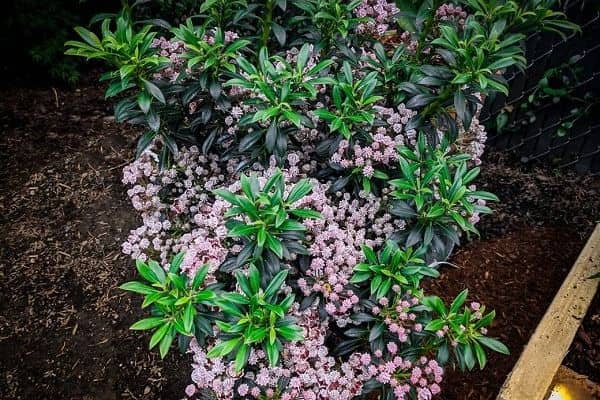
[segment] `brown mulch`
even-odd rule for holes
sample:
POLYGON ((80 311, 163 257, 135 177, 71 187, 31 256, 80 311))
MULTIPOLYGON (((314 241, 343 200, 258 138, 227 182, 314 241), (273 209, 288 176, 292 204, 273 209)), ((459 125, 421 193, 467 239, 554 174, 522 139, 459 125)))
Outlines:
POLYGON ((491 336, 497 337, 510 348, 511 356, 490 354, 488 366, 482 371, 477 370, 470 373, 447 371, 443 399, 493 399, 518 358, 521 351, 545 312, 582 247, 576 235, 566 230, 554 228, 532 228, 526 227, 500 237, 480 242, 473 242, 459 249, 452 257, 452 262, 456 267, 446 267, 439 279, 426 281, 426 292, 438 294, 448 302, 465 288, 469 288, 469 299, 482 302, 487 307, 496 311, 497 317, 489 332, 491 336))
POLYGON ((3 90, 0 96, 0 123, 3 133, 0 139, 0 216, 0 399, 70 399, 179 398, 189 377, 189 360, 174 352, 164 361, 146 349, 148 337, 127 330, 140 314, 138 299, 122 293, 116 286, 134 277, 135 271, 130 260, 120 253, 120 244, 138 223, 120 181, 122 166, 131 159, 136 132, 112 121, 110 105, 101 101, 103 92, 90 82, 78 90, 28 89, 3 90))
MULTIPOLYGON (((173 350, 164 361, 146 348, 148 335, 128 331, 128 326, 142 315, 137 297, 124 294, 115 287, 136 274, 131 261, 120 253, 120 244, 138 223, 121 184, 121 169, 134 153, 135 130, 112 122, 110 104, 104 102, 100 86, 89 80, 76 90, 30 89, 4 89, 0 91, 0 233, 0 399, 180 399, 190 374, 190 358, 173 350)), ((504 202, 494 206, 498 211, 494 216, 484 217, 480 226, 483 239, 459 248, 452 261, 461 268, 446 268, 442 277, 428 286, 448 299, 469 286, 472 297, 497 310, 498 319, 490 334, 502 338, 512 350, 511 357, 493 356, 487 369, 468 375, 448 372, 444 390, 446 399, 488 399, 494 396, 583 245, 600 213, 600 182, 596 179, 543 169, 519 167, 499 156, 489 156, 480 179, 482 186, 497 193, 504 202)), ((573 347, 574 361, 582 373, 598 372, 598 339, 588 329, 598 331, 598 305, 597 301, 573 347)))

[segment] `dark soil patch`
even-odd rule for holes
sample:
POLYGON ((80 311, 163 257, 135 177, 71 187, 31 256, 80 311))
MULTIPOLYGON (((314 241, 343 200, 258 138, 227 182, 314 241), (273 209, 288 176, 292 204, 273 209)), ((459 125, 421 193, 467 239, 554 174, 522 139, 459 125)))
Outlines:
MULTIPOLYGON (((501 202, 493 206, 495 213, 482 219, 479 228, 484 239, 498 236, 517 229, 522 226, 532 229, 539 227, 555 227, 559 230, 569 232, 573 240, 578 239, 577 250, 582 249, 597 223, 600 223, 600 176, 580 175, 568 170, 555 169, 538 165, 523 165, 514 157, 491 152, 487 154, 481 177, 482 186, 500 196, 501 202)), ((596 295, 565 359, 564 364, 596 382, 600 382, 600 294, 596 295)), ((579 252, 571 253, 568 242, 556 242, 557 249, 574 254, 569 269, 574 262, 579 252)), ((550 253, 556 249, 549 248, 550 253)))
POLYGON ((509 373, 568 272, 582 247, 581 241, 569 230, 545 228, 523 228, 498 238, 472 243, 458 250, 452 258, 452 262, 457 268, 447 267, 439 279, 426 282, 426 292, 438 294, 448 302, 465 288, 469 288, 469 298, 483 303, 490 309, 496 310, 497 316, 489 334, 502 340, 511 350, 511 356, 490 355, 489 363, 484 370, 465 373, 458 371, 447 371, 444 389, 444 399, 493 399, 509 373))
POLYGON ((502 235, 525 226, 530 227, 551 226, 568 229, 585 242, 600 219, 600 176, 580 175, 568 170, 522 164, 516 158, 507 155, 490 152, 485 155, 478 183, 482 189, 492 191, 500 198, 500 202, 493 204, 494 214, 483 217, 478 226, 484 239, 502 235))
POLYGON ((139 225, 120 181, 122 166, 131 159, 136 132, 112 122, 110 105, 101 101, 104 93, 89 81, 78 90, 67 91, 48 89, 33 90, 13 89, 2 91, 0 97, 0 158, 2 162, 0 170, 0 379, 0 399, 68 399, 179 398, 189 377, 189 360, 175 352, 163 361, 146 349, 146 337, 128 330, 128 326, 141 316, 137 297, 122 294, 115 286, 134 277, 135 271, 130 260, 120 253, 120 245, 130 229, 139 225))
MULTIPOLYGON (((120 399, 125 398, 180 399, 190 374, 190 358, 173 351, 164 361, 146 349, 148 336, 128 331, 128 326, 142 315, 137 297, 123 294, 115 287, 136 275, 131 261, 120 253, 120 244, 138 223, 120 182, 122 165, 132 159, 136 132, 112 122, 110 106, 102 101, 103 92, 91 79, 74 91, 7 89, 0 92, 0 244, 0 399, 120 399)), ((446 268, 440 280, 428 283, 430 289, 448 299, 469 286, 472 297, 497 310, 498 320, 490 333, 503 339, 514 352, 510 357, 493 356, 487 369, 467 376, 449 371, 444 389, 447 399, 492 399, 579 252, 600 213, 600 182, 596 179, 516 166, 492 155, 483 166, 482 186, 499 194, 503 202, 495 207, 498 211, 494 216, 484 217, 480 225, 483 239, 463 246, 452 259, 460 268, 446 268)), ((588 366, 592 353, 597 364, 598 336, 590 337, 595 346, 591 354, 587 346, 573 352, 584 356, 573 361, 588 366)), ((598 318, 584 329, 598 330, 598 318)))

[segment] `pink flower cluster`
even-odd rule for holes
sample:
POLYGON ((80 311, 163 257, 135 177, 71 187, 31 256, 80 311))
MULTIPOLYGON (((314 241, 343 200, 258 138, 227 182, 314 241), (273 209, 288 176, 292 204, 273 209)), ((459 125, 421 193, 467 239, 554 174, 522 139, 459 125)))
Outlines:
MULTIPOLYGON (((381 206, 384 199, 363 193, 356 199, 348 193, 328 194, 328 185, 312 179, 313 192, 297 203, 297 207, 308 207, 321 212, 323 219, 306 220, 308 246, 311 257, 309 266, 297 283, 304 295, 318 294, 329 319, 320 320, 316 304, 302 312, 298 311, 299 303, 294 304, 292 313, 304 331, 305 341, 284 344, 279 365, 271 368, 262 350, 252 351, 247 368, 240 374, 234 373, 233 362, 222 359, 208 359, 206 355, 210 348, 193 342, 190 348, 194 358, 192 377, 193 384, 187 387, 186 394, 190 397, 209 395, 216 399, 351 400, 361 393, 366 382, 373 379, 391 389, 397 399, 430 399, 439 393, 442 371, 435 361, 423 358, 415 361, 400 357, 401 347, 409 345, 412 335, 423 330, 413 309, 420 302, 414 296, 401 295, 399 286, 392 287, 395 296, 382 298, 370 311, 385 323, 388 331, 398 336, 385 343, 385 350, 370 354, 353 353, 345 363, 330 356, 325 340, 332 323, 342 327, 355 323, 348 318, 358 307, 359 298, 348 285, 354 266, 363 260, 362 244, 380 248, 388 234, 404 228, 404 221, 393 217, 381 206)), ((233 172, 237 159, 221 164, 216 155, 203 156, 196 147, 181 150, 171 169, 159 170, 153 153, 148 151, 139 159, 124 169, 123 182, 131 186, 128 192, 134 206, 141 214, 144 225, 132 231, 122 250, 135 258, 157 257, 168 268, 167 262, 171 255, 180 251, 186 252, 182 268, 192 276, 200 265, 209 264, 208 282, 215 282, 215 271, 229 253, 238 251, 227 238, 224 214, 230 205, 209 193, 215 187, 224 187, 234 192, 240 191, 239 177, 233 172)), ((307 152, 293 152, 288 155, 283 171, 288 190, 301 178, 314 175, 319 166, 307 152)), ((268 168, 255 164, 252 169, 262 183, 271 175, 275 167, 274 159, 268 168)), ((402 118, 383 111, 391 121, 403 124, 402 118)), ((477 312, 478 304, 473 304, 472 309, 477 312)))
POLYGON ((127 241, 122 246, 123 252, 130 255, 133 259, 152 257, 161 261, 162 265, 168 265, 168 261, 172 255, 182 251, 186 253, 181 269, 193 276, 200 266, 208 264, 212 273, 223 262, 228 252, 224 242, 227 234, 223 215, 230 204, 209 194, 212 189, 221 186, 225 183, 225 176, 233 176, 234 162, 224 168, 217 162, 218 156, 203 156, 195 146, 187 150, 181 151, 170 169, 160 171, 151 153, 147 153, 125 168, 123 182, 134 186, 127 190, 134 208, 140 212, 144 225, 131 231, 127 241))
POLYGON ((293 313, 298 319, 297 324, 303 328, 304 340, 292 343, 288 342, 284 344, 281 354, 281 363, 275 367, 269 367, 263 350, 252 350, 248 361, 249 365, 241 374, 235 374, 232 362, 225 361, 221 359, 208 359, 206 355, 208 350, 193 340, 190 350, 194 358, 192 377, 195 386, 189 386, 185 393, 190 397, 203 390, 208 392, 218 400, 229 399, 236 399, 327 400, 350 400, 361 393, 364 382, 370 378, 369 373, 360 362, 358 355, 354 355, 348 362, 339 363, 329 353, 325 341, 328 330, 327 322, 320 322, 316 309, 309 309, 299 313, 296 308, 293 313), (286 379, 287 385, 277 385, 282 378, 286 379))
MULTIPOLYGON (((122 247, 123 252, 135 259, 156 258, 165 266, 173 254, 182 251, 186 253, 181 269, 192 276, 201 265, 208 264, 211 273, 215 271, 232 249, 228 248, 224 214, 229 206, 227 202, 210 194, 212 189, 223 187, 235 192, 240 190, 238 176, 234 171, 237 160, 232 160, 225 165, 220 164, 216 155, 203 156, 196 147, 181 150, 170 169, 160 171, 152 153, 148 152, 124 169, 123 183, 131 185, 128 193, 134 207, 142 217, 143 225, 131 231, 127 240, 122 247)), ((327 194, 328 186, 312 179, 313 192, 297 203, 297 207, 308 207, 321 212, 325 218, 305 221, 308 230, 312 260, 311 267, 307 273, 307 279, 315 279, 316 286, 306 287, 306 293, 314 291, 324 293, 331 302, 328 308, 333 315, 347 315, 358 300, 343 287, 348 283, 354 265, 363 257, 360 248, 361 244, 378 245, 385 240, 384 234, 389 234, 403 227, 405 222, 381 210, 380 199, 371 195, 361 199, 351 199, 349 194, 340 195, 341 199, 332 198, 327 194), (370 225, 374 232, 382 234, 371 240, 366 239, 366 227, 370 225)), ((319 166, 305 153, 289 153, 287 160, 287 168, 283 170, 288 190, 300 179, 314 173, 319 166)), ((258 165, 253 166, 253 173, 257 174, 259 181, 264 182, 274 170, 275 164, 273 160, 270 167, 265 169, 258 165)))
POLYGON ((357 143, 350 147, 350 143, 346 140, 341 141, 336 152, 332 156, 330 161, 335 164, 339 164, 342 168, 351 168, 356 167, 361 169, 364 176, 371 178, 377 166, 391 166, 396 164, 399 159, 397 148, 401 145, 414 143, 416 135, 415 129, 405 130, 404 126, 416 112, 406 108, 404 104, 400 104, 396 109, 376 106, 377 113, 376 118, 382 122, 381 126, 375 126, 372 135, 372 142, 366 145, 362 145, 357 143))
MULTIPOLYGON (((313 191, 295 205, 319 211, 324 218, 306 221, 308 247, 311 258, 308 268, 297 282, 300 290, 305 296, 317 294, 329 318, 321 322, 314 307, 300 313, 296 303, 293 312, 304 329, 306 340, 296 343, 286 343, 281 354, 281 363, 275 368, 269 367, 265 355, 259 350, 253 352, 247 369, 240 375, 235 375, 230 361, 206 358, 208 349, 195 343, 191 347, 194 357, 192 381, 186 392, 190 397, 206 389, 218 399, 334 399, 349 400, 361 393, 364 383, 375 376, 381 382, 389 374, 386 384, 392 385, 398 399, 405 399, 408 392, 420 399, 427 399, 439 392, 440 372, 428 365, 410 364, 405 359, 393 366, 387 363, 365 366, 366 355, 354 354, 343 364, 329 355, 324 339, 331 323, 343 327, 353 323, 348 316, 358 309, 359 297, 350 289, 349 282, 355 265, 363 260, 362 244, 378 248, 391 233, 404 228, 405 222, 390 215, 382 204, 386 200, 363 192, 355 199, 348 193, 328 193, 329 186, 312 179, 313 191), (283 388, 277 386, 281 377, 289 378, 289 383, 283 388), (419 378, 411 381, 412 371, 420 371, 419 378)), ((133 258, 157 258, 167 269, 170 256, 181 251, 186 253, 181 269, 191 275, 202 265, 209 264, 208 282, 215 282, 215 271, 230 253, 239 251, 227 237, 224 214, 230 205, 210 193, 213 188, 224 187, 236 193, 240 190, 239 177, 234 171, 238 159, 224 163, 215 155, 203 156, 195 146, 180 151, 171 168, 164 170, 158 168, 155 155, 150 151, 124 169, 123 182, 131 186, 128 193, 135 208, 142 217, 143 225, 132 231, 122 249, 133 258)), ((410 342, 410 335, 423 329, 412 309, 419 301, 415 298, 398 295, 389 299, 384 297, 371 312, 383 320, 389 332, 397 334, 397 339, 386 343, 386 354, 396 356, 402 347, 410 342)), ((320 166, 308 152, 290 152, 283 170, 287 191, 301 178, 313 176, 320 166)), ((394 125, 399 124, 404 140, 411 140, 402 129, 412 112, 401 107, 398 112, 382 108, 378 112, 386 122, 386 133, 395 132, 394 125)), ((251 169, 263 184, 272 173, 276 165, 273 159, 268 167, 253 165, 251 169)), ((384 354, 377 352, 373 356, 380 359, 384 354)), ((393 292, 400 293, 399 287, 393 286, 393 292)))
POLYGON ((464 26, 467 17, 467 13, 459 6, 454 5, 450 3, 442 4, 436 11, 436 18, 440 21, 447 21, 456 22, 460 27, 464 26))
MULTIPOLYGON (((409 341, 409 335, 413 332, 421 332, 423 328, 422 324, 416 322, 417 318, 416 313, 411 309, 419 304, 419 299, 410 295, 403 295, 405 296, 395 295, 391 303, 387 297, 382 297, 379 301, 380 306, 376 306, 372 308, 371 313, 383 317, 383 321, 387 327, 389 332, 396 334, 398 337, 397 341, 400 343, 405 343, 409 341)), ((392 289, 396 293, 400 293, 401 288, 395 284, 392 289)), ((388 346, 395 346, 394 342, 388 344, 388 346)))
POLYGON ((440 384, 443 377, 443 370, 436 360, 420 357, 415 363, 396 355, 391 355, 390 360, 376 364, 369 365, 367 369, 377 382, 391 387, 397 400, 402 400, 412 398, 419 400, 429 400, 434 396, 441 392, 440 384))
POLYGON ((169 58, 169 65, 158 73, 154 74, 154 78, 159 80, 163 79, 174 83, 178 78, 181 72, 185 67, 185 60, 184 56, 185 50, 184 42, 175 39, 169 40, 164 37, 160 37, 153 40, 151 46, 159 50, 159 55, 169 58))
POLYGON ((358 18, 370 18, 369 21, 360 23, 357 27, 357 33, 374 37, 376 38, 384 35, 389 29, 399 11, 394 2, 389 2, 385 0, 362 0, 361 4, 353 11, 358 18))
POLYGON ((405 31, 400 34, 400 41, 404 46, 406 50, 409 54, 415 54, 418 46, 418 41, 413 38, 413 37, 410 31, 405 31))
POLYGON ((307 296, 316 293, 322 296, 326 312, 332 316, 338 326, 345 326, 350 322, 349 315, 360 299, 347 286, 352 275, 354 266, 363 260, 361 245, 380 246, 388 235, 405 227, 405 221, 393 217, 382 209, 381 199, 375 196, 363 194, 362 199, 352 199, 348 193, 340 194, 337 204, 327 197, 325 186, 316 186, 311 195, 302 200, 298 205, 311 207, 322 213, 323 219, 304 221, 313 242, 309 249, 312 260, 304 277, 298 280, 299 289, 307 296), (372 231, 377 235, 373 238, 368 238, 372 231))
MULTIPOLYGON (((473 162, 477 165, 481 165, 481 156, 483 155, 485 148, 485 143, 487 140, 487 132, 484 125, 480 124, 478 117, 474 117, 471 123, 469 130, 465 131, 462 127, 459 127, 459 136, 457 146, 460 151, 469 154, 471 154, 473 162)), ((479 109, 477 113, 479 115, 479 109)))

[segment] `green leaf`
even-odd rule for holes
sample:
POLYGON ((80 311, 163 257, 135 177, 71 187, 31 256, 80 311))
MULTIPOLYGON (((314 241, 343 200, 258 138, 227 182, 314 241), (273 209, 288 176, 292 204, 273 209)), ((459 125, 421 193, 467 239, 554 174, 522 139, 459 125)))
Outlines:
POLYGON ((307 209, 295 209, 288 211, 292 214, 300 218, 313 219, 323 219, 322 215, 318 212, 313 210, 307 209))
POLYGON ((362 245, 361 248, 368 262, 373 265, 378 264, 378 260, 376 255, 372 248, 366 245, 362 245))
POLYGON ((168 352, 170 348, 175 337, 175 329, 172 325, 169 330, 162 339, 159 346, 159 350, 161 358, 164 358, 168 352))
POLYGON ((286 201, 288 204, 292 204, 304 197, 312 191, 312 185, 308 179, 303 179, 295 184, 287 197, 286 201))
POLYGON ((222 198, 233 205, 239 206, 239 202, 236 195, 224 189, 216 189, 212 192, 216 195, 222 198))
POLYGON ((207 358, 214 358, 221 357, 225 356, 233 351, 238 345, 241 341, 243 339, 239 337, 225 341, 223 341, 215 345, 207 354, 207 358))
POLYGON ((163 104, 167 103, 166 102, 164 95, 160 89, 153 83, 147 80, 142 78, 142 81, 144 85, 145 90, 149 93, 160 102, 163 104))
POLYGON ((261 226, 258 230, 256 236, 257 245, 262 248, 264 246, 266 239, 267 232, 266 231, 264 226, 261 226))
POLYGON ((494 310, 485 315, 476 323, 475 328, 478 329, 482 327, 485 327, 491 324, 494 319, 496 315, 495 311, 494 310))
POLYGON ((182 292, 186 290, 186 281, 187 277, 184 275, 177 275, 169 272, 168 276, 173 286, 174 287, 182 292))
POLYGON ((515 64, 515 60, 511 57, 507 57, 502 59, 501 59, 494 62, 487 67, 492 71, 506 68, 515 64))
POLYGON ((385 330, 385 326, 383 323, 379 323, 374 326, 371 330, 369 334, 369 342, 372 342, 379 338, 384 332, 385 330))
POLYGON ((166 282, 166 278, 165 271, 157 262, 153 260, 148 260, 148 265, 160 283, 164 284, 166 282))
POLYGON ((260 286, 260 274, 258 270, 255 265, 250 265, 248 272, 248 278, 250 286, 251 289, 253 294, 258 293, 260 286))
POLYGON ((254 233, 259 229, 257 226, 253 225, 248 225, 240 224, 233 227, 233 228, 229 230, 229 236, 234 237, 244 237, 249 236, 254 233))
POLYGON ((443 302, 439 297, 435 296, 427 296, 429 297, 424 297, 422 300, 422 304, 434 311, 441 316, 446 316, 447 312, 446 308, 443 302))
POLYGON ((136 268, 141 276, 148 281, 152 283, 158 283, 159 281, 155 274, 152 271, 148 266, 147 264, 140 260, 136 260, 136 268))
POLYGON ((212 290, 206 289, 196 294, 195 298, 195 302, 198 303, 203 303, 212 305, 212 302, 209 300, 213 300, 215 298, 215 294, 212 290))
POLYGON ((151 317, 149 318, 143 319, 133 324, 129 329, 134 330, 146 330, 154 328, 160 325, 162 325, 165 320, 163 317, 151 317))
POLYGON ((472 370, 475 365, 475 359, 473 351, 470 344, 460 345, 463 346, 463 354, 464 360, 468 370, 472 370))
POLYGON ((472 344, 480 369, 484 368, 487 362, 487 358, 485 353, 483 349, 479 343, 475 341, 472 344))
POLYGON ((92 32, 82 27, 75 27, 74 29, 79 35, 82 39, 90 45, 95 48, 101 49, 102 48, 102 44, 98 37, 92 32))
POLYGON ((250 303, 249 299, 245 296, 239 293, 235 292, 228 292, 230 293, 226 293, 222 294, 221 298, 234 304, 242 304, 242 305, 250 303))
POLYGON ((183 317, 184 327, 186 332, 190 334, 191 334, 191 330, 194 322, 194 319, 196 312, 192 302, 188 302, 185 308, 183 317))
POLYGON ((163 338, 167 333, 171 327, 172 326, 170 322, 166 322, 168 323, 163 324, 159 329, 155 331, 150 340, 149 348, 151 349, 155 347, 163 338))
POLYGON ((373 315, 362 312, 359 313, 355 314, 353 314, 350 318, 353 320, 360 323, 367 322, 371 322, 376 320, 376 319, 373 315))
POLYGON ((297 128, 300 128, 302 124, 301 123, 301 115, 292 111, 284 110, 283 113, 284 117, 289 121, 293 123, 297 128))
POLYGON ((378 290, 380 285, 381 285, 382 279, 381 275, 376 275, 372 280, 371 282, 370 289, 371 294, 375 295, 376 294, 378 290))
POLYGON ((468 293, 468 289, 465 289, 455 298, 451 304, 450 309, 450 313, 457 313, 462 305, 463 305, 467 297, 468 293))
POLYGON ((242 344, 238 350, 235 360, 235 368, 236 372, 241 372, 247 363, 250 352, 250 347, 246 344, 242 344))
POLYGON ((152 131, 147 131, 149 132, 144 133, 138 140, 136 148, 136 159, 140 157, 150 146, 153 142, 156 136, 156 132, 152 131))
POLYGON ((477 199, 480 199, 488 201, 499 201, 499 200, 497 196, 491 193, 483 191, 473 191, 468 194, 468 195, 477 199))
POLYGON ((288 272, 287 270, 282 270, 275 275, 268 285, 264 292, 266 298, 276 295, 279 290, 284 282, 287 276, 288 272))
POLYGON ((307 229, 306 228, 303 224, 299 222, 294 220, 288 219, 283 222, 279 227, 281 230, 286 231, 304 231, 307 229))
POLYGON ((217 306, 226 314, 228 314, 239 318, 243 317, 243 314, 239 308, 234 304, 227 300, 222 299, 218 299, 216 302, 217 306))
POLYGON ((277 328, 277 330, 284 339, 290 341, 298 341, 303 339, 303 329, 295 325, 286 325, 288 326, 284 326, 277 328))
POLYGON ((254 194, 250 180, 245 174, 241 174, 240 179, 241 187, 243 192, 249 199, 253 200, 255 199, 254 194))
POLYGON ((277 342, 273 343, 267 342, 266 341, 264 347, 268 358, 270 366, 272 367, 276 366, 279 360, 279 352, 277 344, 277 342))
POLYGON ((194 290, 198 290, 198 289, 204 281, 209 269, 208 265, 205 265, 199 269, 194 277, 192 284, 192 289, 194 290))
POLYGON ((276 38, 280 45, 285 45, 286 39, 286 32, 284 28, 280 25, 272 21, 271 28, 276 38))
POLYGON ((148 93, 144 91, 145 92, 140 92, 137 97, 137 101, 140 108, 144 114, 147 114, 150 109, 152 98, 148 93))
MULTIPOLYGON (((303 45, 298 53, 297 60, 297 69, 298 73, 301 73, 306 65, 307 62, 309 57, 310 47, 307 43, 303 45)), ((315 73, 311 69, 311 74, 315 73)))
POLYGON ((439 330, 443 328, 446 324, 445 320, 440 319, 436 319, 431 321, 426 325, 424 329, 427 331, 432 331, 434 332, 439 330))
POLYGON ((509 355, 510 353, 509 349, 501 342, 495 339, 484 336, 480 336, 475 339, 484 346, 494 351, 502 354, 509 355))
POLYGON ((137 293, 146 295, 156 293, 158 292, 158 290, 149 286, 137 281, 132 281, 123 284, 119 286, 120 289, 137 293))
POLYGON ((283 258, 283 246, 280 240, 275 237, 269 233, 267 231, 267 236, 266 243, 267 247, 277 255, 280 259, 283 258))
POLYGON ((296 296, 292 293, 289 293, 279 305, 284 312, 288 312, 291 307, 294 301, 295 297, 296 296))
POLYGON ((261 328, 254 328, 251 332, 246 338, 245 343, 249 344, 262 342, 265 338, 267 334, 267 329, 263 327, 259 327, 261 328))
POLYGON ((182 262, 184 258, 185 254, 184 252, 180 252, 174 256, 171 260, 170 265, 169 272, 174 273, 178 273, 182 262))
POLYGON ((356 272, 352 277, 350 281, 350 283, 360 283, 365 281, 371 278, 372 274, 369 272, 356 272))
POLYGON ((145 296, 144 300, 141 307, 143 309, 163 298, 166 294, 164 292, 160 292, 156 292, 145 296))
POLYGON ((377 292, 376 298, 378 299, 386 295, 389 291, 391 287, 392 283, 391 279, 387 277, 387 279, 383 281, 379 288, 377 292))
POLYGON ((275 329, 272 325, 269 330, 269 342, 270 344, 274 344, 277 337, 275 329))

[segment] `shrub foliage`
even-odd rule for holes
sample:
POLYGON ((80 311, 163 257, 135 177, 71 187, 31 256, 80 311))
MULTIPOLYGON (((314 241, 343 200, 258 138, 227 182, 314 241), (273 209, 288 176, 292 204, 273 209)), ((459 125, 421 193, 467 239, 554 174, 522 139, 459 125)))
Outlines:
POLYGON ((479 235, 475 225, 498 197, 475 187, 486 134, 478 119, 483 100, 493 93, 507 94, 506 70, 525 67, 524 38, 536 29, 563 33, 578 28, 552 9, 553 0, 454 1, 368 0, 266 0, 258 2, 207 0, 197 5, 181 3, 192 14, 175 26, 162 19, 136 20, 136 5, 113 15, 101 16, 100 36, 86 28, 75 28, 83 41, 67 41, 67 54, 105 61, 108 71, 100 78, 107 83, 106 97, 115 97, 115 120, 139 125, 143 132, 137 144, 137 158, 123 173, 134 206, 145 224, 131 233, 122 250, 137 260, 138 271, 146 282, 128 282, 121 287, 146 296, 142 307, 151 306, 153 315, 134 324, 131 329, 153 329, 149 347, 158 346, 163 357, 177 336, 181 349, 194 353, 192 380, 186 395, 214 398, 339 399, 365 398, 430 399, 439 393, 445 365, 457 365, 462 371, 485 366, 489 351, 508 354, 506 346, 487 335, 495 315, 477 302, 466 305, 468 290, 462 292, 449 304, 422 292, 420 281, 439 277, 441 267, 462 238, 479 235))

